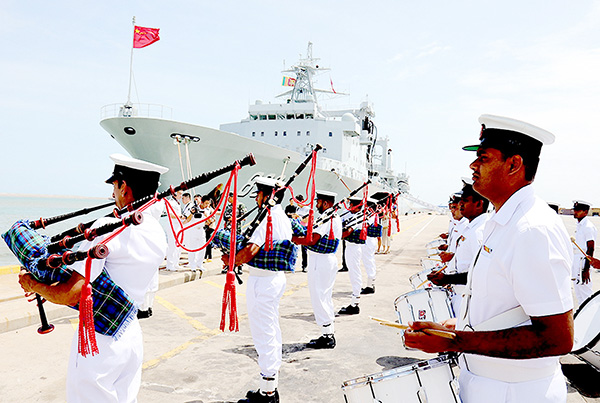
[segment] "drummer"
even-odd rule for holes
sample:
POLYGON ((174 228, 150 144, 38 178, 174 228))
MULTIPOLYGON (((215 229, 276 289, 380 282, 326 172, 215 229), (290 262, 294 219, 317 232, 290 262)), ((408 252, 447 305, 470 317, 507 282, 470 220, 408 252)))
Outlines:
POLYGON ((473 171, 474 189, 492 203, 495 208, 484 228, 483 244, 470 269, 465 294, 458 319, 453 338, 447 338, 419 331, 428 328, 442 330, 450 328, 431 322, 412 322, 410 330, 404 333, 406 346, 432 353, 448 351, 462 352, 460 359, 460 397, 464 403, 481 402, 485 395, 485 402, 566 402, 567 391, 558 356, 571 352, 573 344, 573 301, 570 288, 570 268, 573 255, 569 236, 560 217, 541 199, 535 196, 532 185, 539 161, 542 145, 554 143, 554 135, 533 125, 505 117, 483 115, 478 119, 482 125, 480 144, 463 148, 477 151, 477 158, 469 165, 473 171))
POLYGON ((450 216, 448 232, 440 234, 440 238, 446 240, 446 243, 439 246, 438 249, 444 251, 448 250, 449 245, 452 243, 452 238, 454 230, 456 226, 462 217, 458 206, 460 199, 460 192, 458 192, 453 194, 449 196, 448 206, 451 216, 450 216), (456 216, 459 216, 458 220, 457 220, 456 216))
POLYGON ((435 271, 426 276, 435 285, 442 286, 454 284, 452 300, 452 306, 455 313, 460 312, 460 305, 469 267, 480 248, 483 240, 483 231, 484 225, 488 218, 487 210, 490 202, 473 189, 471 178, 463 178, 463 187, 459 207, 461 213, 464 218, 468 220, 463 229, 462 234, 457 240, 456 251, 452 259, 448 262, 446 270, 441 272, 435 271))
POLYGON ((441 260, 445 263, 451 260, 456 250, 458 240, 462 234, 465 226, 468 222, 468 219, 463 216, 460 210, 459 205, 461 198, 462 192, 458 192, 453 195, 451 200, 456 202, 456 206, 454 209, 450 209, 452 216, 451 222, 448 235, 448 247, 440 253, 441 260))

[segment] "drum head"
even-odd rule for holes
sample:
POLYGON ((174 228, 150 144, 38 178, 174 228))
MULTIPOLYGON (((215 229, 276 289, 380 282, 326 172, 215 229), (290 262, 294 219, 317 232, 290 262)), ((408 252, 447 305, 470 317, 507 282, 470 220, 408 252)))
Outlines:
POLYGON ((600 291, 598 291, 589 298, 579 307, 574 316, 574 341, 572 353, 578 353, 587 347, 594 345, 600 340, 600 291))

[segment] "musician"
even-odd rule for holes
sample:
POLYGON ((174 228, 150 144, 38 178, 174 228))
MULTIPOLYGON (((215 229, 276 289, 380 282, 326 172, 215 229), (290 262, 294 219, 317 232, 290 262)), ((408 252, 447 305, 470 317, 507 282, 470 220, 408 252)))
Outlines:
POLYGON ((452 259, 447 263, 447 269, 441 272, 432 272, 426 277, 437 286, 454 285, 452 293, 452 308, 457 315, 460 311, 460 304, 462 300, 462 296, 467 279, 467 275, 469 267, 481 247, 483 240, 483 232, 484 226, 488 218, 487 210, 490 202, 474 190, 470 179, 463 179, 463 187, 459 204, 459 208, 461 215, 469 221, 464 227, 461 235, 457 240, 455 253, 452 259))
POLYGON ((308 283, 313 310, 317 324, 321 326, 322 336, 307 343, 307 348, 324 349, 335 348, 336 342, 334 335, 334 307, 332 299, 332 293, 338 268, 336 253, 342 233, 342 223, 340 217, 330 209, 335 203, 336 193, 320 190, 316 190, 316 207, 321 215, 332 214, 332 217, 323 224, 315 228, 311 240, 305 236, 293 236, 292 241, 297 244, 306 246, 308 250, 308 283))
MULTIPOLYGON (((578 200, 574 201, 573 212, 574 218, 578 221, 575 233, 575 243, 582 248, 586 252, 587 256, 593 256, 597 231, 596 226, 587 218, 591 205, 587 202, 578 200)), ((590 274, 590 262, 582 252, 573 244, 574 257, 572 267, 572 277, 574 293, 578 304, 582 303, 591 296, 593 292, 590 274)))
MULTIPOLYGON (((143 355, 142 335, 135 308, 133 315, 123 320, 119 332, 113 337, 99 333, 100 323, 96 323, 96 338, 99 354, 83 357, 78 354, 78 334, 73 339, 67 377, 67 401, 72 402, 134 402, 140 386, 143 355)), ((145 292, 165 255, 166 245, 165 234, 160 224, 150 213, 144 213, 144 221, 138 226, 131 225, 106 244, 110 253, 106 259, 93 259, 91 267, 91 282, 104 272, 138 306, 143 303, 145 292)), ((166 172, 167 168, 114 153, 111 158, 115 163, 114 174, 105 182, 113 185, 113 194, 117 208, 122 209, 136 200, 155 193, 160 175, 166 172)), ((36 282, 26 271, 20 274, 20 284, 26 292, 35 292, 54 303, 71 306, 79 304, 85 273, 85 260, 72 265, 73 273, 68 282, 49 285, 36 282)), ((79 249, 86 250, 105 239, 107 235, 91 241, 84 241, 79 249)), ((95 222, 94 227, 118 220, 114 218, 101 218, 95 222)), ((121 316, 121 311, 106 313, 110 322, 121 316)), ((117 290, 111 288, 103 291, 109 295, 117 290)))
MULTIPOLYGON (((279 321, 279 303, 285 289, 286 281, 284 270, 293 270, 296 256, 296 246, 291 242, 292 234, 292 224, 280 205, 285 188, 278 190, 271 199, 273 192, 280 188, 280 183, 273 178, 260 177, 255 180, 257 188, 256 202, 259 207, 265 207, 269 199, 277 201, 270 209, 272 229, 273 250, 268 251, 264 248, 268 230, 268 218, 264 219, 253 233, 247 245, 236 254, 235 261, 236 267, 248 262, 250 267, 247 288, 247 308, 251 333, 258 356, 258 363, 260 370, 259 389, 246 393, 246 399, 239 400, 239 403, 250 403, 261 402, 272 403, 279 402, 278 383, 278 374, 282 359, 282 339, 279 321), (293 257, 281 258, 285 255, 293 257)), ((221 258, 225 265, 229 265, 229 256, 225 254, 221 258)))
POLYGON ((362 284, 362 275, 360 265, 362 254, 364 249, 365 239, 361 239, 360 235, 362 228, 363 222, 362 218, 363 212, 361 208, 363 199, 359 197, 353 197, 349 199, 349 210, 342 214, 341 217, 343 222, 354 222, 350 227, 344 230, 342 236, 346 241, 346 247, 344 254, 350 278, 352 289, 352 297, 351 304, 339 310, 338 314, 343 315, 354 315, 360 313, 359 302, 360 304, 360 295, 362 284))
MULTIPOLYGON (((377 240, 382 231, 382 227, 379 223, 375 226, 375 214, 371 214, 368 218, 368 224, 367 237, 363 246, 363 252, 361 257, 367 276, 367 285, 365 288, 361 288, 360 294, 362 295, 375 293, 376 266, 375 258, 375 254, 377 246, 377 240)), ((377 208, 377 200, 368 197, 367 204, 372 212, 377 208)))
POLYGON ((469 165, 473 171, 474 189, 492 203, 495 208, 484 228, 483 244, 469 271, 467 285, 453 340, 421 332, 423 328, 446 329, 439 324, 428 322, 414 322, 405 334, 406 346, 429 352, 455 351, 464 353, 460 356, 460 396, 463 402, 555 402, 566 402, 567 391, 558 356, 569 353, 573 344, 573 303, 570 286, 572 251, 569 237, 560 217, 541 199, 535 196, 532 185, 539 161, 542 144, 552 144, 555 135, 530 124, 512 119, 483 114, 478 121, 482 124, 480 144, 463 148, 467 150, 477 150, 477 158, 469 165))
MULTIPOLYGON (((198 224, 204 217, 201 209, 190 198, 188 193, 188 203, 184 206, 183 213, 185 218, 183 222, 183 227, 190 227, 185 232, 185 247, 191 250, 195 250, 200 248, 206 244, 206 233, 204 228, 204 224, 198 224)), ((205 251, 204 248, 196 251, 188 251, 188 266, 191 271, 203 272, 203 263, 205 251)), ((185 204, 186 197, 184 192, 183 199, 185 204)))
POLYGON ((171 197, 171 200, 165 198, 164 201, 168 216, 173 227, 172 231, 169 224, 166 232, 167 236, 168 246, 166 260, 166 271, 176 271, 181 268, 179 264, 181 252, 181 248, 175 243, 175 236, 181 229, 180 220, 183 218, 181 208, 181 203, 183 195, 183 191, 179 190, 171 197), (167 203, 170 206, 166 206, 167 203))

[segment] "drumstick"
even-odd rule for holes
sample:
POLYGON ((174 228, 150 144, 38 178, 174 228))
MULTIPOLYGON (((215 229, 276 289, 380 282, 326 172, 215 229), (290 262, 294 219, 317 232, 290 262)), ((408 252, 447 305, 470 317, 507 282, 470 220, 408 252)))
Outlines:
MULTIPOLYGON (((439 336, 444 338, 453 339, 457 336, 454 332, 432 329, 421 329, 421 331, 427 334, 432 335, 439 336)), ((375 321, 382 325, 400 329, 405 330, 410 329, 409 325, 405 325, 373 317, 369 317, 375 321)))
MULTIPOLYGON (((444 270, 447 266, 447 264, 440 268, 440 269, 435 271, 429 274, 437 274, 444 270)), ((431 280, 427 279, 417 286, 415 289, 417 289, 424 285, 425 284, 431 280)))
POLYGON ((571 237, 571 240, 574 245, 578 248, 585 257, 587 260, 591 262, 591 257, 587 255, 587 253, 583 251, 583 250, 576 242, 575 238, 573 237, 571 237))
POLYGON ((441 259, 435 259, 430 257, 426 257, 422 259, 427 260, 429 260, 441 262, 441 259))

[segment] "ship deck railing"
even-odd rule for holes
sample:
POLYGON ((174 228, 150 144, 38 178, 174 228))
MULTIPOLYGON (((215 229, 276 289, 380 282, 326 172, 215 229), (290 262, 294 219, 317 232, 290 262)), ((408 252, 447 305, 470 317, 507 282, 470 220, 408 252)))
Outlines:
POLYGON ((103 119, 115 117, 143 117, 167 119, 172 119, 173 113, 173 109, 167 106, 158 104, 141 103, 131 104, 122 104, 116 103, 103 106, 101 109, 101 120, 103 119))

